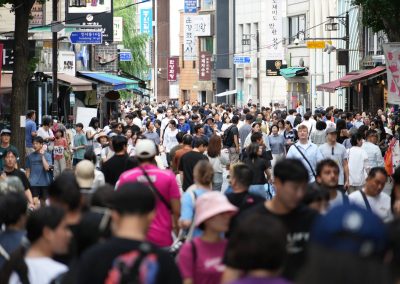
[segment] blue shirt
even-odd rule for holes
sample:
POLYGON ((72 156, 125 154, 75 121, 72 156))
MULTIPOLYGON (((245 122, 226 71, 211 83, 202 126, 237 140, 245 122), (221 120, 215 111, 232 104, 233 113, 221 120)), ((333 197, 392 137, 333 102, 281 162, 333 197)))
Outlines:
MULTIPOLYGON (((26 168, 31 170, 30 171, 29 181, 32 187, 33 186, 48 186, 51 182, 50 176, 48 172, 44 168, 42 160, 42 156, 41 154, 37 152, 33 152, 33 153, 29 155, 26 159, 26 168)), ((49 165, 52 165, 52 161, 51 156, 47 151, 44 155, 46 160, 49 165)))
POLYGON ((318 146, 310 142, 306 144, 302 144, 299 142, 296 143, 297 148, 293 146, 290 147, 287 155, 286 158, 291 159, 297 159, 301 161, 307 170, 309 174, 309 183, 313 182, 315 181, 314 172, 316 175, 316 167, 318 162, 324 159, 323 155, 321 153, 318 148, 318 146), (299 151, 301 151, 307 159, 309 163, 304 159, 302 155, 299 151), (311 165, 312 169, 310 167, 311 165))
MULTIPOLYGON (((86 135, 82 133, 76 133, 76 134, 74 137, 74 147, 78 147, 81 146, 88 144, 87 143, 86 135)), ((84 157, 84 156, 86 149, 84 148, 80 148, 82 149, 75 150, 73 156, 76 159, 80 159, 81 161, 84 157)))
MULTIPOLYGON (((193 198, 192 193, 187 191, 182 196, 181 211, 181 215, 180 219, 186 221, 190 221, 194 222, 195 205, 193 202, 193 198)), ((200 196, 209 191, 202 189, 198 189, 194 190, 196 198, 195 199, 199 198, 200 196)), ((198 228, 195 228, 193 235, 193 237, 201 236, 203 231, 198 228)))
MULTIPOLYGON (((25 238, 26 233, 25 231, 15 230, 5 230, 4 232, 0 233, 0 244, 6 252, 10 255, 17 249, 19 248, 22 243, 24 238, 25 238)), ((0 270, 6 261, 6 260, 2 254, 0 254, 0 270)))
POLYGON ((26 120, 25 131, 25 145, 26 147, 31 148, 33 147, 33 141, 32 132, 36 132, 37 131, 37 127, 35 122, 33 120, 29 119, 26 120))
POLYGON ((285 152, 285 143, 286 143, 285 139, 283 135, 279 135, 275 136, 274 135, 270 135, 268 138, 270 146, 271 152, 273 154, 281 154, 285 152))
POLYGON ((185 124, 178 124, 177 129, 180 131, 178 132, 182 132, 186 134, 190 134, 190 127, 188 123, 183 123, 185 124))

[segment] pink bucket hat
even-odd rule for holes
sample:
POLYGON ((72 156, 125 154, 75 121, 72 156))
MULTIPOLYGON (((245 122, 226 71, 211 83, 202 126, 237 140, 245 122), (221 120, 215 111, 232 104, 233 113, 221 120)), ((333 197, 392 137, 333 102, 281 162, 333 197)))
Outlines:
POLYGON ((213 217, 219 214, 224 213, 230 212, 234 214, 239 209, 230 203, 225 195, 221 193, 216 191, 215 191, 205 193, 198 198, 196 202, 196 207, 195 211, 196 215, 195 220, 195 225, 198 226, 208 219, 213 217))

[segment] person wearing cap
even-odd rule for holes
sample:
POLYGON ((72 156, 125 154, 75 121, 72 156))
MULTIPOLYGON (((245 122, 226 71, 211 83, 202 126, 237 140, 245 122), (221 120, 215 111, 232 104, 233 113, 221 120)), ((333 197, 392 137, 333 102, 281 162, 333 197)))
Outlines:
POLYGON ((366 135, 366 139, 363 143, 361 147, 368 155, 368 157, 369 163, 371 168, 378 167, 383 167, 384 165, 384 161, 381 150, 380 150, 379 146, 377 146, 378 139, 378 135, 376 131, 377 130, 368 130, 366 135))
POLYGON ((385 263, 387 248, 387 231, 382 221, 373 213, 355 205, 336 206, 326 214, 317 219, 311 231, 309 253, 303 269, 295 283, 304 284, 337 283, 345 284, 364 283, 394 283, 390 277, 388 268, 385 263))
POLYGON ((81 192, 88 191, 89 191, 93 188, 93 184, 95 177, 95 169, 94 165, 91 161, 87 160, 84 159, 78 163, 75 169, 75 176, 81 190, 81 192))
POLYGON ((151 226, 154 219, 157 201, 156 197, 146 185, 137 182, 135 183, 130 182, 118 187, 116 191, 112 194, 110 202, 111 208, 111 215, 113 231, 113 237, 107 241, 94 245, 84 252, 80 260, 76 281, 77 284, 96 283, 119 283, 122 277, 129 283, 137 282, 137 279, 146 279, 146 282, 151 283, 182 284, 182 280, 178 269, 172 258, 164 251, 150 243, 146 239, 146 233, 151 226), (133 267, 137 263, 139 267, 133 267), (137 257, 142 257, 141 261, 137 257))
POLYGON ((391 198, 387 194, 383 192, 384 187, 386 182, 387 176, 386 170, 382 167, 375 167, 370 170, 364 186, 361 190, 353 192, 349 196, 350 202, 362 207, 374 213, 382 219, 382 221, 387 222, 391 221, 393 217, 391 209, 391 198))
POLYGON ((330 159, 337 163, 339 170, 339 182, 338 180, 339 189, 343 190, 347 190, 349 183, 349 176, 348 155, 346 149, 343 145, 337 142, 337 132, 335 128, 327 128, 325 132, 326 132, 326 143, 325 143, 319 147, 319 151, 320 151, 324 159, 330 159))
POLYGON ((231 204, 225 196, 219 192, 213 191, 202 194, 196 201, 195 214, 195 226, 202 229, 203 233, 201 237, 197 237, 190 241, 186 241, 179 253, 177 258, 177 262, 183 278, 184 283, 215 284, 221 283, 222 274, 224 270, 223 257, 227 244, 227 240, 221 237, 224 233, 228 231, 231 217, 237 212, 237 208, 231 204))
POLYGON ((102 164, 101 169, 104 175, 106 183, 114 186, 123 172, 133 167, 133 162, 129 158, 127 151, 127 140, 125 136, 120 135, 116 135, 111 139, 112 146, 114 153, 114 155, 104 163, 102 164))
MULTIPOLYGON (((309 178, 308 171, 301 161, 297 159, 286 159, 278 162, 274 169, 274 184, 276 194, 273 199, 267 201, 256 205, 244 212, 241 218, 251 215, 258 215, 258 214, 270 216, 280 221, 287 228, 287 249, 288 257, 282 275, 290 280, 295 279, 303 264, 305 259, 309 236, 312 225, 318 213, 302 204, 302 201, 305 195, 309 178)), ((230 267, 235 267, 234 264, 226 263, 230 267)))
POLYGON ((179 116, 179 117, 177 129, 181 132, 185 134, 190 134, 190 126, 186 121, 186 117, 183 115, 179 116))
POLYGON ((0 171, 3 170, 3 160, 5 156, 5 153, 10 150, 14 152, 16 156, 17 160, 17 162, 15 165, 16 170, 18 168, 19 154, 17 148, 10 143, 11 137, 11 130, 7 129, 3 129, 0 133, 0 171))
POLYGON ((150 187, 148 190, 152 191, 158 197, 157 200, 154 220, 151 224, 148 233, 148 241, 161 247, 169 247, 172 243, 172 238, 171 234, 173 229, 173 224, 177 224, 178 219, 180 215, 180 194, 174 173, 172 171, 159 169, 156 165, 155 157, 159 154, 157 147, 153 141, 148 139, 140 139, 136 144, 136 157, 140 165, 121 174, 116 185, 117 189, 127 183, 138 181, 144 183, 150 187), (158 193, 155 192, 157 189, 158 193))
POLYGON ((207 138, 208 141, 215 132, 215 129, 214 120, 212 116, 208 116, 205 121, 203 128, 204 128, 204 134, 207 138))
POLYGON ((26 156, 34 152, 33 145, 33 138, 37 136, 37 126, 35 122, 36 116, 36 112, 33 110, 28 110, 26 115, 25 130, 25 144, 26 156))

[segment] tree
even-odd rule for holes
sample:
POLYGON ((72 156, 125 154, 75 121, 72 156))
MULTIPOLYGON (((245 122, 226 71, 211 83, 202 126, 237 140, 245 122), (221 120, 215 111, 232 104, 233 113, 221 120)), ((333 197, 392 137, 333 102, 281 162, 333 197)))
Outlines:
MULTIPOLYGON (((12 139, 12 143, 16 146, 20 153, 22 159, 22 163, 24 163, 25 144, 25 133, 24 128, 20 127, 20 116, 25 115, 28 88, 28 84, 32 73, 29 60, 29 46, 28 35, 29 21, 31 14, 31 10, 36 0, 0 0, 0 6, 4 6, 6 4, 11 4, 15 15, 14 44, 14 58, 12 82, 11 115, 11 128, 13 132, 12 139)), ((45 0, 41 0, 40 2, 45 2, 45 0)))
POLYGON ((118 9, 118 7, 124 7, 130 4, 132 4, 132 0, 117 0, 113 3, 116 3, 115 7, 115 16, 119 16, 123 18, 123 44, 125 49, 129 49, 132 54, 132 61, 120 62, 120 67, 123 71, 136 76, 142 79, 144 75, 148 70, 148 64, 145 57, 146 45, 149 37, 145 34, 136 34, 136 6, 134 5, 129 7, 125 9, 118 9))
POLYGON ((400 28, 399 30, 400 22, 400 8, 399 1, 391 0, 353 0, 353 5, 358 5, 362 8, 363 22, 364 25, 372 28, 375 33, 382 30, 387 34, 389 41, 394 42, 400 42, 400 28))

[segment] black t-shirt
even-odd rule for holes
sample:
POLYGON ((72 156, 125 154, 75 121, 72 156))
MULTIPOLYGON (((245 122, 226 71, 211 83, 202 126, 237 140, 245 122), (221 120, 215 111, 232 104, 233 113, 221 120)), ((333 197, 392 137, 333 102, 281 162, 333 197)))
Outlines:
MULTIPOLYGON (((264 203, 261 203, 254 206, 243 213, 240 219, 253 214, 264 214, 276 218, 284 224, 287 230, 287 247, 288 255, 282 275, 289 280, 294 280, 305 261, 306 253, 306 248, 308 244, 310 232, 312 226, 318 214, 317 212, 303 205, 301 205, 289 213, 284 215, 278 215, 270 211, 266 208, 264 203)), ((240 268, 240 263, 231 262, 229 259, 225 258, 225 263, 229 266, 235 268, 240 268)))
POLYGON ((252 186, 253 185, 267 184, 267 180, 265 177, 265 172, 268 167, 268 165, 267 161, 262 158, 257 158, 253 160, 248 158, 245 160, 245 164, 249 165, 253 172, 252 186))
POLYGON ((118 180, 120 175, 125 171, 134 167, 134 161, 130 159, 128 155, 115 155, 112 157, 102 165, 101 171, 103 172, 105 178, 105 182, 111 184, 111 185, 115 185, 118 180))
POLYGON ((235 134, 238 138, 239 136, 239 131, 237 126, 236 125, 232 125, 226 129, 224 135, 226 135, 226 137, 224 140, 224 146, 229 147, 233 147, 235 146, 234 139, 235 134))
POLYGON ((193 151, 191 151, 186 153, 181 157, 179 165, 179 171, 182 171, 184 176, 183 179, 183 186, 182 184, 183 191, 187 191, 185 190, 194 183, 193 174, 193 170, 195 166, 200 160, 204 160, 208 159, 206 156, 199 152, 193 151))
MULTIPOLYGON (((123 263, 128 265, 129 261, 135 261, 139 248, 144 242, 119 238, 113 238, 104 243, 95 245, 87 250, 83 255, 81 259, 76 283, 82 284, 86 283, 95 284, 102 284, 109 280, 107 283, 117 283, 115 276, 119 271, 116 259, 123 263), (121 255, 124 255, 125 260, 122 260, 121 255)), ((145 277, 155 277, 155 281, 149 280, 149 283, 182 284, 182 280, 178 268, 168 253, 161 250, 150 244, 145 243, 151 247, 150 252, 141 263, 146 269, 141 270, 146 274, 145 277)))
POLYGON ((237 207, 240 211, 234 216, 231 219, 229 230, 226 235, 226 236, 230 236, 233 231, 237 225, 237 221, 240 217, 243 212, 252 207, 260 203, 262 203, 266 200, 262 197, 248 192, 248 191, 244 191, 246 192, 236 193, 233 192, 226 195, 230 203, 237 207))
POLYGON ((28 179, 25 174, 21 170, 15 169, 14 170, 10 172, 4 171, 7 177, 8 176, 14 176, 18 177, 21 181, 23 185, 25 190, 31 189, 30 188, 30 184, 28 179))

